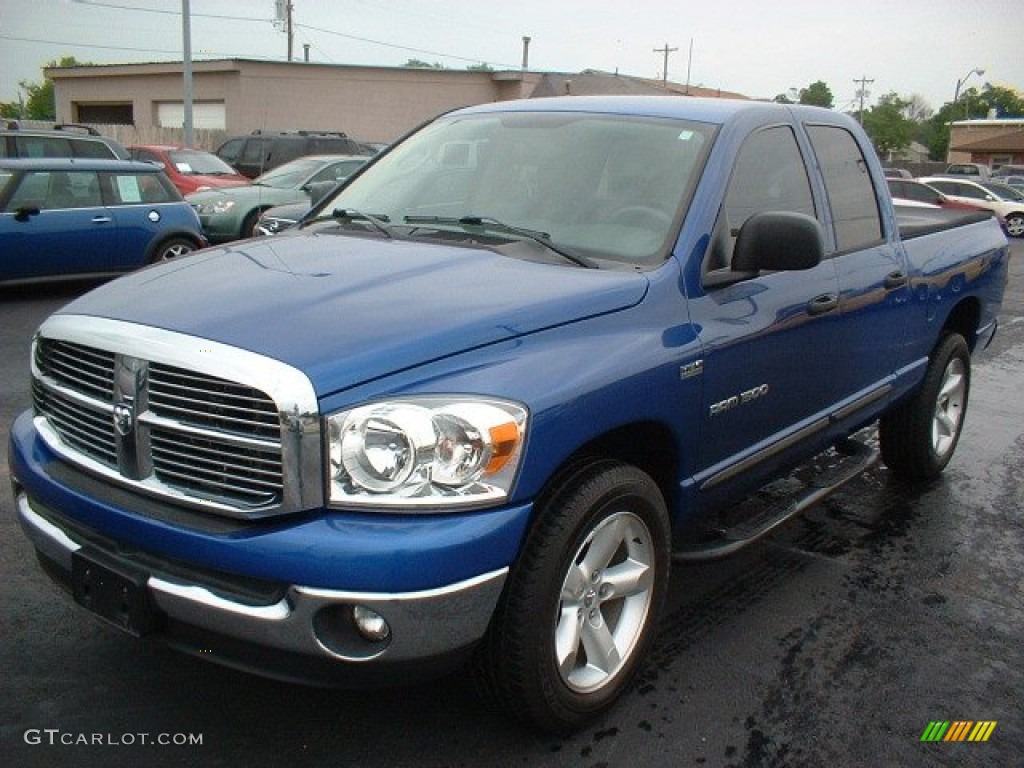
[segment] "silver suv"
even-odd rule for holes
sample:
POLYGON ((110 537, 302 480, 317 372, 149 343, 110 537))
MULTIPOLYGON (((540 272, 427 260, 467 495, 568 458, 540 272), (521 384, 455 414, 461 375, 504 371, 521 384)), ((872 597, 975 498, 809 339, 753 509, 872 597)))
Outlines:
POLYGON ((91 126, 72 124, 58 124, 52 129, 39 129, 23 128, 16 122, 8 122, 0 131, 0 158, 58 158, 71 157, 101 159, 130 159, 130 155, 124 147, 115 140, 103 136, 91 126))

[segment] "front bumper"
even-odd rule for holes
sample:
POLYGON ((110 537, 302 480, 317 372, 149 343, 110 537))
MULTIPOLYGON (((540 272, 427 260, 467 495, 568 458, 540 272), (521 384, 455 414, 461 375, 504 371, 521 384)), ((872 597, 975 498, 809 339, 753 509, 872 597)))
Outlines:
POLYGON ((12 428, 9 455, 19 521, 50 578, 74 593, 75 560, 90 559, 113 566, 111 570, 139 575, 138 588, 147 606, 143 630, 129 621, 121 629, 148 635, 203 658, 277 678, 318 683, 373 686, 440 674, 461 663, 486 631, 525 528, 529 508, 504 509, 442 519, 432 516, 401 520, 382 515, 309 514, 252 524, 168 509, 173 505, 146 499, 75 470, 50 453, 33 429, 30 414, 24 414, 12 428), (388 624, 385 638, 374 638, 361 631, 355 617, 357 606, 381 617, 388 624))
MULTIPOLYGON (((398 594, 355 592, 286 585, 277 599, 259 602, 226 594, 223 586, 207 585, 152 566, 152 559, 137 560, 130 555, 112 550, 103 555, 137 566, 147 562, 146 591, 159 621, 155 636, 164 635, 173 645, 207 658, 289 679, 312 679, 305 669, 316 669, 315 663, 290 665, 282 662, 297 657, 355 664, 373 663, 405 669, 410 662, 444 662, 457 659, 483 636, 502 589, 508 569, 502 569, 438 589, 398 594), (385 640, 369 640, 358 631, 351 615, 356 606, 374 611, 386 621, 390 632, 385 640), (240 647, 285 652, 281 659, 262 664, 248 662, 240 647)), ((73 554, 97 543, 83 540, 36 507, 22 490, 15 495, 19 521, 52 578, 67 589, 71 587, 73 554)), ((324 678, 345 679, 344 671, 340 669, 324 678)), ((325 682, 317 672, 315 682, 325 682)))

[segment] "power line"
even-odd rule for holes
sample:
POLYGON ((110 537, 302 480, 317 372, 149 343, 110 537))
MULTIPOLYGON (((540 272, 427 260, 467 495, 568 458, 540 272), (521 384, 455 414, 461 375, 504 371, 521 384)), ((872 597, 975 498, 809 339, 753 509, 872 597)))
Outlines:
MULTIPOLYGON (((180 10, 172 10, 148 8, 129 6, 92 0, 71 0, 75 4, 130 11, 152 13, 166 15, 181 16, 180 10)), ((189 13, 192 18, 208 18, 238 21, 261 22, 269 22, 274 20, 268 18, 260 18, 225 15, 198 13, 189 13)))

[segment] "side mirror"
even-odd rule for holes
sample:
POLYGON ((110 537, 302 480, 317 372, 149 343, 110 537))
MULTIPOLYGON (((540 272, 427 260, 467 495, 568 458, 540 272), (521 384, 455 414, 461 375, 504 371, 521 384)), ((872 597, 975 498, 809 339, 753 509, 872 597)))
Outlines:
POLYGON ((322 200, 330 192, 339 184, 335 181, 321 181, 311 183, 306 186, 306 190, 310 196, 311 200, 311 205, 314 206, 322 200))
POLYGON ((824 236, 819 222, 811 216, 790 212, 762 212, 753 215, 744 223, 739 232, 735 243, 731 266, 733 271, 743 272, 807 270, 817 266, 824 256, 824 236))

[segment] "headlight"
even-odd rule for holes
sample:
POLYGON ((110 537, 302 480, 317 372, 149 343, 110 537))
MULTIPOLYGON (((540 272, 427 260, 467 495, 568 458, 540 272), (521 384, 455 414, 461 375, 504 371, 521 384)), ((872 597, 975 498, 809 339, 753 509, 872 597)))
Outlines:
POLYGON ((219 200, 215 201, 208 201, 200 202, 195 205, 196 209, 200 214, 209 215, 215 215, 227 213, 235 207, 236 202, 231 200, 219 200))
POLYGON ((460 397, 413 397, 379 402, 328 416, 330 503, 339 506, 368 506, 416 508, 498 504, 506 498, 519 466, 527 424, 527 410, 516 403, 491 399, 460 397))

